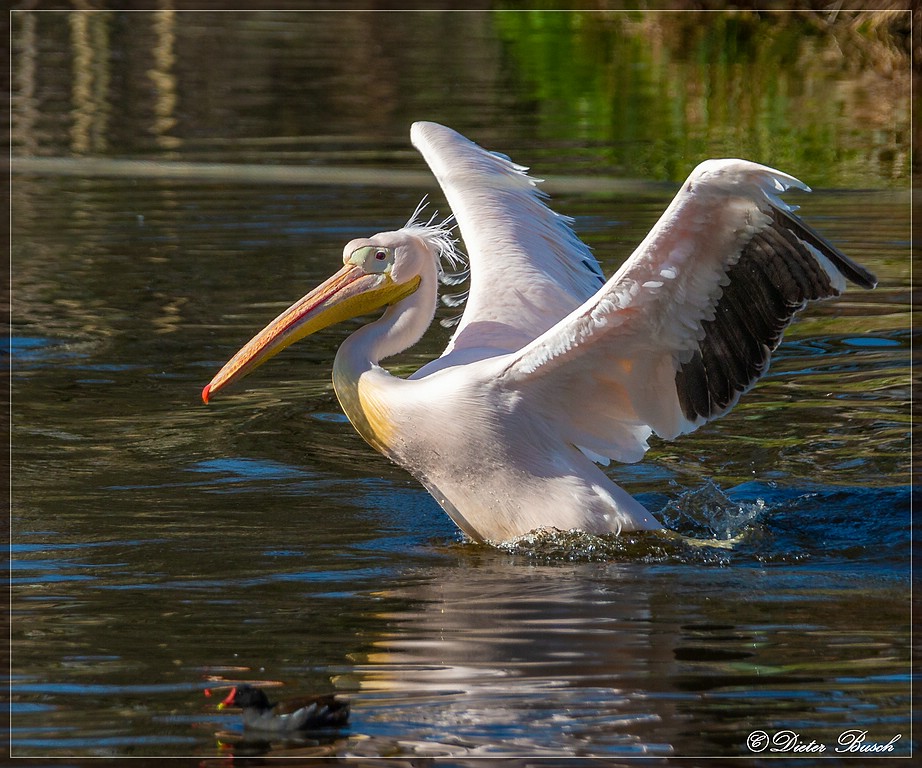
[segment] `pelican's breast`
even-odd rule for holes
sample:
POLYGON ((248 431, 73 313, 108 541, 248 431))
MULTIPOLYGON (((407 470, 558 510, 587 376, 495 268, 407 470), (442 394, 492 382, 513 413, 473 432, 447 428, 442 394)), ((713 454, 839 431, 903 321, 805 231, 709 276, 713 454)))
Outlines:
POLYGON ((389 411, 373 384, 373 371, 357 376, 348 375, 339 364, 334 364, 333 377, 334 390, 344 412, 358 433, 375 449, 386 456, 391 456, 395 435, 395 428, 389 411))

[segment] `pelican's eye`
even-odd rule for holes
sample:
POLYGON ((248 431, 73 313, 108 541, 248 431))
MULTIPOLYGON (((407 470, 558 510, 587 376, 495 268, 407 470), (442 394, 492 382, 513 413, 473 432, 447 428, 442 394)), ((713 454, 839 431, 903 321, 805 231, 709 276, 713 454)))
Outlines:
POLYGON ((391 249, 379 246, 362 246, 353 251, 348 260, 348 262, 358 266, 367 273, 377 273, 388 272, 393 265, 394 261, 394 253, 391 249))

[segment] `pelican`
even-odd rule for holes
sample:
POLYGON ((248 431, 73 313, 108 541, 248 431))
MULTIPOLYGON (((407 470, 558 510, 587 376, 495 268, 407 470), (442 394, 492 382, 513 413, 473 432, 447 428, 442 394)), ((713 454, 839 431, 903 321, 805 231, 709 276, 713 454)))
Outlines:
POLYGON ((662 528, 654 516, 601 469, 612 460, 629 464, 643 458, 652 434, 669 441, 727 413, 764 373, 788 323, 809 301, 838 296, 848 280, 870 290, 877 280, 802 221, 778 195, 791 187, 809 191, 805 183, 772 168, 739 159, 710 159, 697 166, 646 238, 609 280, 572 228, 572 220, 552 211, 527 168, 486 150, 449 128, 432 122, 413 123, 410 138, 440 184, 464 242, 471 284, 464 310, 443 354, 403 380, 381 367, 381 361, 417 343, 435 317, 439 285, 461 261, 451 222, 420 218, 419 207, 405 227, 347 243, 341 270, 279 315, 237 352, 202 391, 203 402, 295 341, 338 322, 384 308, 382 315, 347 337, 334 356, 332 378, 337 398, 354 428, 371 446, 416 477, 463 532, 477 542, 500 543, 542 527, 602 534, 662 528))

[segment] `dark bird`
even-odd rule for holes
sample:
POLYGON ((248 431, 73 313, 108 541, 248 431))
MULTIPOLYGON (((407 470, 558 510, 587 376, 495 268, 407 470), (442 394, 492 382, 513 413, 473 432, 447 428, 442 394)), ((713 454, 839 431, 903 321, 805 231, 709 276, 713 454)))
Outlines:
POLYGON ((346 724, 349 714, 349 703, 330 694, 295 698, 272 704, 263 690, 247 684, 241 684, 234 687, 225 699, 218 706, 218 710, 233 707, 242 709, 242 718, 246 728, 272 733, 291 734, 310 730, 341 727, 346 724))

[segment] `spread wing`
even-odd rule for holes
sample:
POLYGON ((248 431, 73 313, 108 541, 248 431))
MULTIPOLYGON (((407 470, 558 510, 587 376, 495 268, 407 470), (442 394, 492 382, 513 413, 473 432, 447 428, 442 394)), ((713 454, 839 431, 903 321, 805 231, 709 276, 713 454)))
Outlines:
POLYGON ((772 353, 794 315, 810 301, 839 295, 849 280, 867 289, 875 286, 875 277, 835 248, 795 215, 777 195, 792 186, 809 191, 800 181, 778 171, 742 160, 709 160, 697 167, 645 240, 600 291, 515 356, 504 374, 509 388, 527 390, 562 437, 596 460, 639 461, 651 431, 670 440, 726 413, 766 371, 772 353))
POLYGON ((602 270, 586 245, 571 231, 570 220, 551 211, 542 201, 544 196, 522 167, 497 154, 491 153, 445 126, 419 121, 412 126, 411 139, 434 173, 457 220, 470 263, 470 291, 461 320, 445 352, 475 348, 505 352, 520 349, 558 322, 597 291, 605 282, 602 270))

